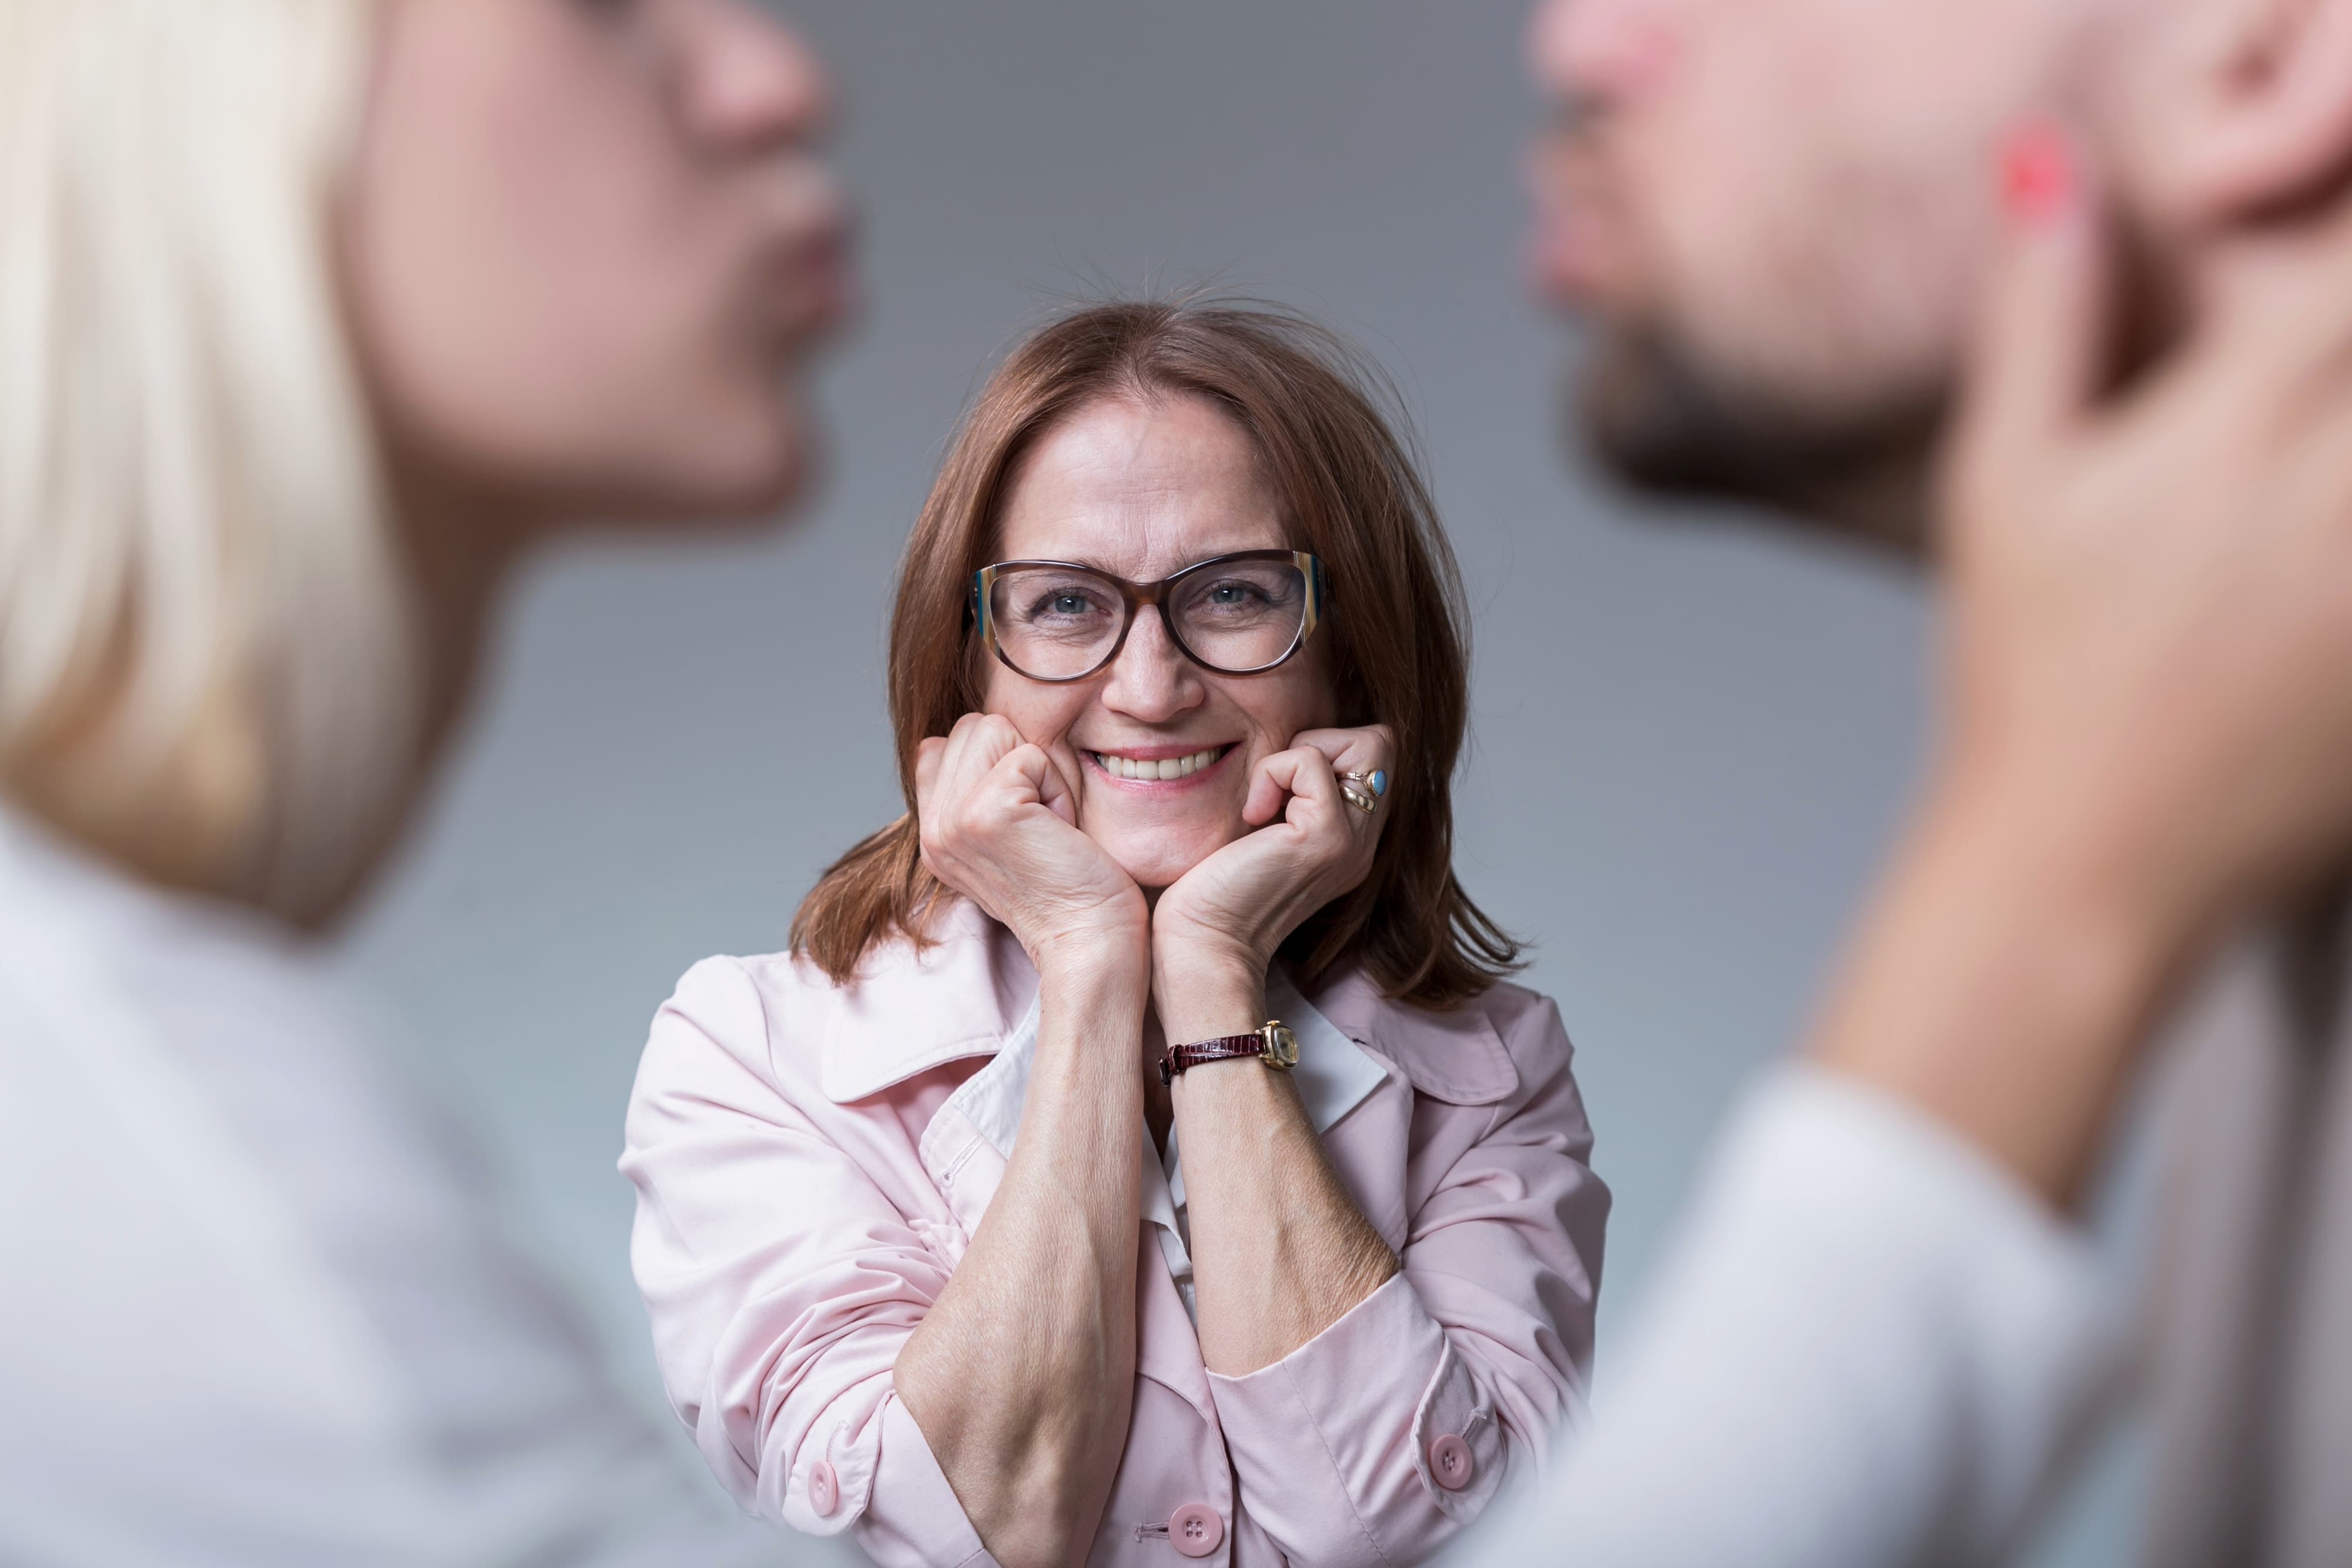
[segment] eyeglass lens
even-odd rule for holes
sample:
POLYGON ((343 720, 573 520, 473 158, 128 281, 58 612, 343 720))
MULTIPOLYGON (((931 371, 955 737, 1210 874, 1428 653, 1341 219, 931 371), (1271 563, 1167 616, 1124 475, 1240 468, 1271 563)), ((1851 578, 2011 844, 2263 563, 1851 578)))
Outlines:
MULTIPOLYGON (((1292 652, 1304 628, 1308 586, 1299 567, 1288 560, 1236 560, 1213 563, 1171 585, 1161 607, 1178 643, 1201 664, 1220 673, 1248 674, 1279 663, 1292 652)), ((996 640, 1004 658, 1020 673, 1044 680, 1074 679, 1092 673, 1109 658, 1126 625, 1127 600, 1112 580, 1086 570, 1047 564, 1001 568, 992 584, 989 609, 996 640)))

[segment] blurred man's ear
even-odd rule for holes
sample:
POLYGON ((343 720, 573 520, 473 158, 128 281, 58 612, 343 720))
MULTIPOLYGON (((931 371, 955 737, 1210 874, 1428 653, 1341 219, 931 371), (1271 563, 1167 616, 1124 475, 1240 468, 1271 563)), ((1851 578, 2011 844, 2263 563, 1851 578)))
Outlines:
POLYGON ((2352 178, 2352 0, 2175 0, 2159 8, 2163 36, 2134 92, 2135 184, 2159 219, 2189 234, 2228 228, 2323 196, 2352 178))

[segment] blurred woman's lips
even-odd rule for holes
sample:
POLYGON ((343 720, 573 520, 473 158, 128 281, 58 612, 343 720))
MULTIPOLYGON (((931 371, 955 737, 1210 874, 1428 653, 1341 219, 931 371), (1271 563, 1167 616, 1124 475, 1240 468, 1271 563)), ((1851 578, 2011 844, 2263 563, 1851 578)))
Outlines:
POLYGON ((772 252, 762 272, 772 320, 780 334, 797 341, 823 335, 841 323, 853 309, 855 290, 850 266, 850 230, 845 221, 799 235, 772 252))
POLYGON ((1189 779, 1211 768, 1237 747, 1230 743, 1172 755, 1168 747, 1147 747, 1126 753, 1087 751, 1083 753, 1095 767, 1113 779, 1127 782, 1172 782, 1189 779))

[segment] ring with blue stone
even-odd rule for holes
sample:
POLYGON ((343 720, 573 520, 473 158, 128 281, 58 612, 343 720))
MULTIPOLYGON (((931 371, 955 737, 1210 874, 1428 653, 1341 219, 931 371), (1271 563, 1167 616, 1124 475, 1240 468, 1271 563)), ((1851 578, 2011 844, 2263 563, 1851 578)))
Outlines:
POLYGON ((1360 772, 1350 772, 1341 776, 1344 781, 1364 785, 1375 798, 1384 797, 1388 787, 1388 776, 1385 770, 1375 770, 1368 775, 1360 772))

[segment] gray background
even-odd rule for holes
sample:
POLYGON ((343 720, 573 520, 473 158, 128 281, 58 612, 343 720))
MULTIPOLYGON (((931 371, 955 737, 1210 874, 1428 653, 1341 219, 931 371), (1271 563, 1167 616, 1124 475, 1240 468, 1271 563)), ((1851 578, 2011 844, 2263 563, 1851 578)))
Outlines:
MULTIPOLYGON (((827 490, 788 534, 596 549, 549 563, 523 586, 478 723, 394 883, 347 939, 348 966, 384 998, 499 1150, 534 1236, 584 1294, 632 1385, 659 1400, 625 1249, 631 1198, 611 1163, 645 1023, 680 972, 707 953, 772 951, 817 870, 897 810, 882 695, 882 616, 893 567, 950 425, 990 357, 1045 308, 1075 297, 1216 283, 1301 305, 1358 339, 1395 375, 1415 413, 1477 614, 1475 733, 1460 807, 1461 875, 1490 913, 1538 944, 1529 982, 1560 1001, 1618 1205, 1609 1243, 1600 1389, 1711 1132, 1747 1073, 1791 1042, 1874 859, 1893 831, 1919 741, 1923 602, 1890 570, 1779 531, 1645 514, 1601 490, 1556 438, 1555 389, 1574 346, 1521 287, 1517 160, 1536 112, 1519 65, 1520 6, 1389 0, 996 0, 986 5, 834 0, 793 14, 838 71, 850 109, 841 155, 867 210, 868 317, 824 379, 835 467, 827 490)), ((2111 1457, 2042 1556, 2084 1564, 2117 1560, 2131 1480, 2128 1456, 2111 1457)))

